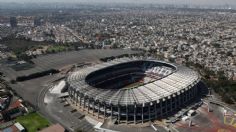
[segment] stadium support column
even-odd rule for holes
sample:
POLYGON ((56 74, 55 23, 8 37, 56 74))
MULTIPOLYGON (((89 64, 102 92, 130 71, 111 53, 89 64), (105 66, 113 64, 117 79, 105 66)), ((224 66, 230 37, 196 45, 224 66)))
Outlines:
POLYGON ((151 112, 150 111, 151 103, 149 103, 148 110, 149 121, 151 121, 151 112))
POLYGON ((189 89, 186 94, 187 95, 187 99, 186 102, 188 102, 190 96, 189 95, 189 89))
POLYGON ((136 124, 136 105, 134 105, 134 124, 136 124))
POLYGON ((195 96, 199 95, 199 88, 198 90, 199 86, 197 86, 199 85, 195 86, 195 96))
POLYGON ((189 101, 191 99, 192 91, 192 89, 190 89, 189 92, 189 101))
POLYGON ((76 100, 76 90, 74 90, 73 93, 73 101, 75 104, 76 100))
POLYGON ((190 99, 190 90, 188 90, 187 95, 187 103, 190 99))
POLYGON ((142 118, 142 123, 143 125, 144 116, 143 109, 144 105, 143 107, 144 103, 142 106, 142 116, 141 114, 142 118))
POLYGON ((120 122, 120 106, 118 104, 118 125, 120 122))
POLYGON ((181 100, 182 94, 181 91, 178 97, 178 106, 179 104, 178 108, 182 107, 181 106, 181 102, 182 104, 181 100))
POLYGON ((186 90, 184 94, 185 94, 184 98, 185 97, 184 103, 188 102, 187 101, 187 92, 186 90))
POLYGON ((106 117, 106 104, 104 102, 104 121, 106 117))
POLYGON ((68 92, 70 99, 72 98, 71 89, 69 86, 68 92))
POLYGON ((86 101, 86 97, 84 95, 84 99, 83 104, 84 102, 83 107, 83 112, 85 109, 86 101))
POLYGON ((167 113, 168 109, 168 97, 165 101, 165 115, 167 113))
POLYGON ((182 94, 181 101, 181 105, 182 107, 185 102, 185 92, 186 92, 185 90, 182 94))
POLYGON ((175 100, 175 106, 174 108, 176 111, 177 107, 177 99, 178 95, 176 93, 175 100))
POLYGON ((71 88, 69 86, 68 91, 69 97, 71 97, 71 88))
POLYGON ((100 108, 100 102, 98 102, 98 113, 97 117, 99 120, 100 108))
POLYGON ((161 117, 163 117, 163 111, 162 106, 163 102, 162 104, 163 100, 162 98, 160 101, 160 109, 161 117))
POLYGON ((77 97, 76 99, 77 95, 77 92, 75 90, 74 95, 74 102, 76 106, 77 104, 77 97))
POLYGON ((192 98, 195 98, 195 86, 193 86, 192 91, 192 98))
POLYGON ((186 103, 188 100, 188 93, 190 92, 186 91, 186 103))
POLYGON ((126 124, 128 124, 128 106, 126 104, 126 124))
POLYGON ((73 89, 71 87, 70 92, 70 96, 72 100, 73 97, 73 89))
POLYGON ((193 89, 192 87, 189 93, 189 96, 191 100, 193 97, 193 89))
POLYGON ((197 97, 196 96, 196 90, 194 89, 196 89, 194 85, 193 92, 193 98, 197 97))
POLYGON ((70 94, 71 92, 71 98, 73 101, 73 90, 72 88, 70 94))
POLYGON ((170 96, 170 110, 172 114, 172 109, 173 111, 172 107, 173 99, 172 101, 172 96, 170 96))
POLYGON ((198 86, 199 85, 195 86, 195 98, 198 94, 198 86))
POLYGON ((68 91, 69 97, 71 97, 70 89, 71 89, 69 86, 68 91))
POLYGON ((77 106, 79 99, 78 100, 79 96, 79 92, 77 92, 76 97, 76 106, 77 106))
POLYGON ((155 115, 155 119, 157 119, 157 103, 156 101, 154 105, 156 105, 154 107, 155 115))
POLYGON ((94 116, 95 104, 95 100, 93 100, 93 108, 92 115, 94 116))
POLYGON ((113 119, 113 106, 111 104, 111 119, 113 119))
POLYGON ((193 98, 197 97, 196 96, 196 86, 194 86, 193 89, 193 98))
POLYGON ((79 96, 80 100, 79 98, 79 105, 81 108, 82 102, 82 98, 80 94, 80 98, 79 96))
POLYGON ((89 113, 90 105, 90 99, 88 97, 88 102, 87 113, 89 113))
POLYGON ((191 88, 189 94, 189 99, 191 100, 193 96, 192 92, 193 94, 193 88, 191 88))

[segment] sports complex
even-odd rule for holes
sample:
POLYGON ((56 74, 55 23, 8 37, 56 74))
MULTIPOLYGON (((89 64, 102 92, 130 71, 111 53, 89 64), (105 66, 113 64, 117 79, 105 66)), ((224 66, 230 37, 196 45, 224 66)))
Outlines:
POLYGON ((177 111, 181 108, 192 102, 200 93, 200 77, 198 73, 187 67, 156 60, 148 59, 126 58, 119 58, 121 59, 116 59, 106 62, 90 66, 75 70, 68 75, 66 81, 69 95, 73 103, 78 106, 84 111, 100 118, 105 118, 110 117, 111 119, 115 119, 118 124, 123 122, 130 123, 141 123, 157 119, 161 117, 167 116, 177 111))

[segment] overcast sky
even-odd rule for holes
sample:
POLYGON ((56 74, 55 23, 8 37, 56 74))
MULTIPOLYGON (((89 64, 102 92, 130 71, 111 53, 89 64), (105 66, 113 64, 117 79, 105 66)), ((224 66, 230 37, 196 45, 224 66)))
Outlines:
POLYGON ((187 4, 204 5, 226 5, 224 4, 232 5, 236 5, 236 0, 0 0, 0 2, 15 2, 20 3, 29 2, 33 3, 31 2, 65 2, 69 3, 76 2, 83 2, 90 3, 94 2, 99 3, 113 3, 111 2, 122 3, 126 2, 133 3, 159 3, 170 4, 168 3, 177 4, 187 4))

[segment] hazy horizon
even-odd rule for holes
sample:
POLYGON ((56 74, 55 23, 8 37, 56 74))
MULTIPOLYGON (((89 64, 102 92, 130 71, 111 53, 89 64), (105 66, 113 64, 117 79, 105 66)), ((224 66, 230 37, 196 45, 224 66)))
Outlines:
POLYGON ((152 4, 150 3, 157 4, 179 4, 196 5, 231 5, 236 5, 236 0, 223 0, 225 1, 219 0, 118 0, 120 1, 114 0, 49 0, 39 0, 41 1, 35 0, 10 0, 6 1, 4 0, 0 0, 0 2, 5 3, 9 3, 13 2, 18 3, 50 3, 59 2, 68 3, 126 3, 143 4, 152 4))

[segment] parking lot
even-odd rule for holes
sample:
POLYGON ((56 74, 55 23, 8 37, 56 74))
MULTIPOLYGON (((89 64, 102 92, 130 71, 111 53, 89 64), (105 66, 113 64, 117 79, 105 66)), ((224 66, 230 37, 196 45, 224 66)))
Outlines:
POLYGON ((93 126, 93 125, 88 122, 85 118, 85 115, 76 110, 69 104, 63 99, 60 98, 61 95, 60 94, 50 93, 50 88, 53 88, 49 85, 48 87, 45 87, 45 92, 44 89, 41 93, 41 97, 39 97, 39 100, 38 105, 40 108, 40 112, 47 116, 52 122, 58 122, 63 125, 63 126, 69 130, 73 131, 74 130, 80 130, 88 132, 90 132, 94 131, 93 126))
POLYGON ((138 53, 137 51, 128 50, 124 50, 120 49, 116 50, 111 49, 103 50, 98 49, 94 50, 87 49, 85 50, 77 51, 63 52, 55 54, 51 54, 39 56, 36 58, 32 59, 33 64, 34 62, 34 67, 29 69, 25 70, 16 71, 12 69, 12 68, 5 64, 2 64, 0 68, 0 71, 2 71, 6 77, 5 79, 8 80, 15 80, 17 77, 22 76, 27 76, 36 73, 46 71, 52 69, 59 69, 65 66, 85 62, 92 62, 99 61, 100 58, 115 56, 118 56, 123 54, 127 54, 138 53))
POLYGON ((231 118, 231 120, 225 122, 225 118, 223 111, 223 107, 214 104, 210 104, 210 112, 208 112, 208 105, 204 104, 196 110, 196 115, 195 115, 188 120, 186 121, 181 120, 173 124, 173 127, 177 129, 178 131, 185 132, 223 132, 221 131, 228 132, 234 132, 236 131, 236 127, 234 125, 231 118), (189 125, 189 121, 191 120, 191 125, 189 125), (227 123, 231 123, 229 124, 227 123))

